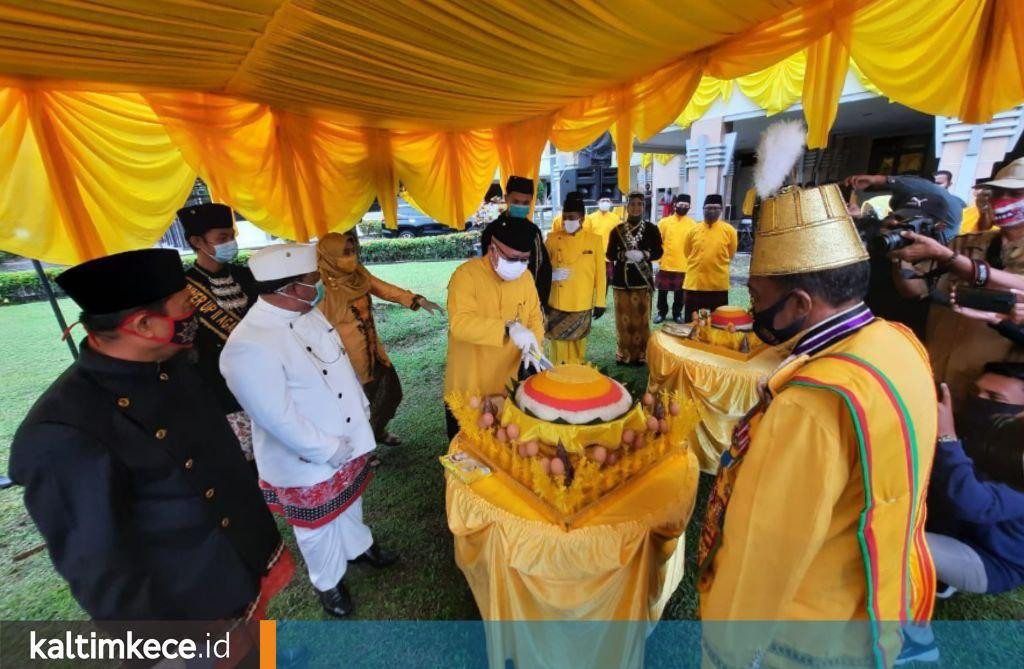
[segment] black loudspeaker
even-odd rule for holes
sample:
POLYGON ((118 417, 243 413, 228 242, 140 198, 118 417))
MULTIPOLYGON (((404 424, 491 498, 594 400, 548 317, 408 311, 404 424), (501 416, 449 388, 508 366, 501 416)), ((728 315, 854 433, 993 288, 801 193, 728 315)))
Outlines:
POLYGON ((563 196, 568 192, 577 191, 581 193, 584 200, 587 204, 592 204, 604 196, 610 198, 615 202, 621 201, 622 194, 618 186, 617 176, 618 172, 617 167, 593 166, 573 168, 563 171, 560 180, 560 191, 563 196))

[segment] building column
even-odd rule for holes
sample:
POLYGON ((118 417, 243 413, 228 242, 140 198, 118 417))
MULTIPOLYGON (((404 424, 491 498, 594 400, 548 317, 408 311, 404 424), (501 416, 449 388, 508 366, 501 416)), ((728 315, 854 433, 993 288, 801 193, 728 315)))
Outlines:
POLYGON ((731 172, 730 168, 735 147, 737 133, 726 133, 722 117, 700 119, 691 126, 690 137, 687 141, 685 161, 688 189, 693 201, 692 213, 696 220, 703 220, 703 201, 707 194, 723 194, 723 201, 728 202, 726 190, 726 178, 731 172))
POLYGON ((1012 150, 1024 131, 1024 104, 998 114, 989 123, 977 125, 966 124, 954 118, 935 116, 935 140, 938 169, 947 170, 953 174, 953 192, 966 201, 970 201, 971 189, 978 180, 988 178, 992 173, 994 165, 1002 161, 1007 153, 1012 150))

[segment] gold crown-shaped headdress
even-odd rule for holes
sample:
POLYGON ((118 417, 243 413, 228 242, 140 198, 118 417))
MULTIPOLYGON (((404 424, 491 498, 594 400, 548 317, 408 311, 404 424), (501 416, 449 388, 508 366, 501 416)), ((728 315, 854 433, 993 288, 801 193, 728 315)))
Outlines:
POLYGON ((770 276, 812 272, 836 268, 867 260, 868 254, 848 213, 839 187, 835 183, 811 188, 787 187, 761 202, 750 268, 750 276, 770 276))

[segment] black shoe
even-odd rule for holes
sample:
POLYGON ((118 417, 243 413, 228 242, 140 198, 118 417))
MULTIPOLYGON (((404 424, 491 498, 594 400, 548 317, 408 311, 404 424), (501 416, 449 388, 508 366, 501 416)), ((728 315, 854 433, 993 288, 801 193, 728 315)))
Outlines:
POLYGON ((336 587, 326 591, 317 591, 320 602, 325 612, 332 616, 341 618, 349 616, 354 610, 354 605, 343 581, 339 581, 336 587))
POLYGON ((665 315, 659 313, 659 314, 655 315, 653 322, 654 324, 658 324, 662 323, 665 319, 665 315))
POLYGON ((682 316, 681 315, 677 315, 673 317, 674 322, 678 324, 684 324, 685 322, 682 316))
POLYGON ((351 562, 358 563, 367 563, 374 567, 381 568, 389 566, 395 563, 399 558, 399 554, 395 552, 383 550, 378 544, 374 543, 369 549, 351 562))

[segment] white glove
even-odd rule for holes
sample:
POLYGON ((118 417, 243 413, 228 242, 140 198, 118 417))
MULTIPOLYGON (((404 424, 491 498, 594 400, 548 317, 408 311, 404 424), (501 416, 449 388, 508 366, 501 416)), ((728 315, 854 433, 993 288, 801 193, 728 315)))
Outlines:
POLYGON ((328 461, 329 465, 336 469, 350 461, 352 457, 353 451, 350 438, 345 435, 340 438, 340 445, 332 457, 328 461))
POLYGON ((564 281, 568 280, 571 271, 567 268, 554 268, 552 271, 552 281, 564 281))
POLYGON ((636 262, 641 262, 644 258, 644 252, 637 250, 626 250, 624 254, 628 261, 636 262))
POLYGON ((518 322, 513 322, 508 328, 509 339, 522 351, 524 355, 528 353, 532 350, 539 350, 538 342, 534 334, 530 329, 518 322))
POLYGON ((536 374, 542 371, 541 363, 535 355, 527 351, 524 351, 521 360, 521 364, 525 366, 528 371, 531 366, 536 374))

